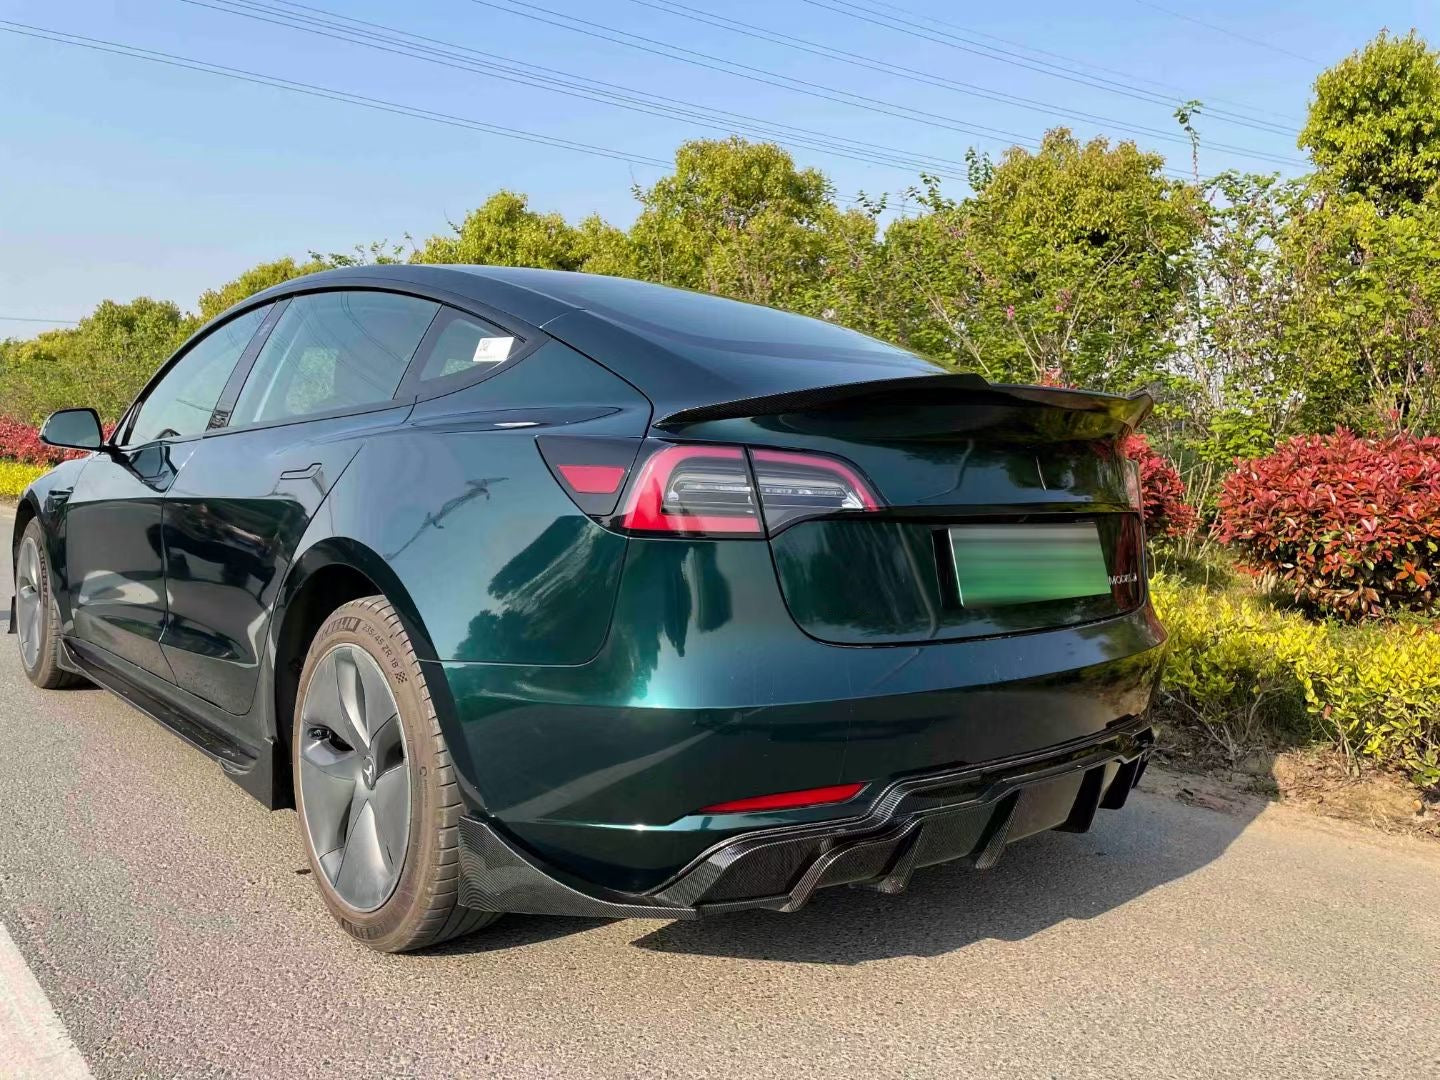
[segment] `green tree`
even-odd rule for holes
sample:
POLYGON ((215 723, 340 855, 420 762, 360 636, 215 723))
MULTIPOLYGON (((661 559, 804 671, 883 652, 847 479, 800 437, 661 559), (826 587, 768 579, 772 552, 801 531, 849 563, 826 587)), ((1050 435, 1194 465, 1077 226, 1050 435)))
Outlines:
POLYGON ((1389 214, 1360 194, 1337 194, 1320 191, 1294 214, 1280 241, 1292 275, 1295 300, 1290 331, 1305 362, 1306 378, 1300 421, 1305 430, 1320 431, 1339 423, 1371 431, 1400 428, 1427 433, 1440 427, 1440 202, 1433 199, 1389 214))
POLYGON ((106 300, 74 328, 47 331, 30 340, 0 342, 0 397, 6 413, 36 425, 55 409, 78 406, 94 406, 107 421, 115 421, 150 375, 190 332, 194 324, 175 304, 143 297, 124 304, 106 300))
POLYGON ((327 269, 337 264, 338 256, 322 257, 312 253, 308 261, 300 262, 290 256, 259 264, 218 288, 205 291, 198 299, 198 322, 207 321, 234 305, 263 290, 297 277, 327 269))
POLYGON ((430 237, 411 256, 412 262, 520 266, 568 270, 579 270, 585 257, 581 234, 558 213, 541 214, 529 209, 527 196, 509 191, 500 191, 491 196, 478 208, 470 212, 450 233, 430 237))
POLYGON ((1280 243, 1295 207, 1304 202, 1304 183, 1283 182, 1276 176, 1226 172, 1207 183, 1205 221, 1197 241, 1189 318, 1172 371, 1189 388, 1177 403, 1176 416, 1199 456, 1227 465, 1234 457, 1252 457, 1267 452, 1281 436, 1291 433, 1309 374, 1292 331, 1295 311, 1295 276, 1280 243))
POLYGON ((980 183, 973 196, 957 202, 944 196, 933 177, 914 193, 924 211, 917 217, 898 219, 888 227, 878 259, 880 276, 893 284, 888 305, 893 332, 908 344, 998 379, 1052 379, 1100 388, 1129 389, 1160 376, 1174 350, 1182 303, 1192 280, 1194 246, 1204 218, 1197 189, 1162 176, 1163 159, 1126 142, 1113 146, 1101 138, 1082 145, 1064 128, 1049 132, 1037 153, 1012 147, 996 165, 978 161, 971 181, 980 183))
POLYGON ((1289 330, 1307 372, 1298 421, 1306 430, 1323 430, 1338 422, 1371 431, 1401 428, 1428 433, 1440 422, 1440 213, 1440 56, 1413 31, 1402 39, 1383 32, 1362 49, 1320 74, 1300 145, 1310 150, 1316 166, 1278 239, 1294 297, 1289 330))
POLYGON ((642 209, 628 236, 624 258, 597 261, 586 269, 624 270, 630 276, 833 318, 847 271, 873 235, 873 222, 863 212, 842 213, 835 205, 829 180, 816 169, 797 169, 788 152, 772 144, 757 144, 733 138, 687 142, 677 150, 675 173, 636 193, 642 209))
POLYGON ((1440 57, 1413 30, 1402 39, 1383 32, 1363 48, 1318 76, 1307 122, 1299 137, 1299 147, 1309 150, 1322 180, 1337 192, 1359 194, 1387 214, 1405 204, 1420 202, 1440 178, 1440 57))

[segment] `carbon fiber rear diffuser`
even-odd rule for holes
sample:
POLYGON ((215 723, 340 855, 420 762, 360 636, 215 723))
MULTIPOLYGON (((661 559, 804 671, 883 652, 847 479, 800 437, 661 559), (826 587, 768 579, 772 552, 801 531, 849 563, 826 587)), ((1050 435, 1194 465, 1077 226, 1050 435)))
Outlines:
POLYGON ((1141 777, 1154 739, 1146 721, 1138 717, 1091 740, 1017 760, 909 778, 891 784, 862 817, 760 831, 735 837, 716 845, 659 888, 645 893, 627 893, 565 880, 511 843, 488 820, 461 818, 461 904, 474 909, 585 917, 688 919, 753 907, 792 912, 804 906, 819 888, 851 883, 891 894, 903 892, 917 868, 963 859, 982 871, 996 865, 1007 844, 1048 829, 1088 831, 1099 808, 1120 809, 1141 777))

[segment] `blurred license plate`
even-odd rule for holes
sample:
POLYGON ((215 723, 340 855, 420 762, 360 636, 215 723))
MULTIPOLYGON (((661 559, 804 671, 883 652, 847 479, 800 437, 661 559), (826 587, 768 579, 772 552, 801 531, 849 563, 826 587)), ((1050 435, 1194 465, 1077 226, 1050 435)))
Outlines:
POLYGON ((1037 524, 969 525, 950 528, 949 533, 957 583, 962 605, 967 608, 1007 606, 1110 594, 1109 575, 1097 525, 1088 521, 1079 523, 1037 524))

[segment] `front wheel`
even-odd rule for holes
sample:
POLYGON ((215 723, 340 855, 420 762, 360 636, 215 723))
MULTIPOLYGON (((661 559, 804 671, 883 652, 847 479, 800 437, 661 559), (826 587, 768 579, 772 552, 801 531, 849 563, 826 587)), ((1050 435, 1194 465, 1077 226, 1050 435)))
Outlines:
POLYGON ((22 665, 29 680, 42 689, 55 689, 74 685, 80 681, 78 677, 60 667, 59 657, 61 646, 59 619, 51 593, 50 576, 42 526, 38 520, 31 520, 22 534, 14 566, 16 628, 22 665))
POLYGON ((463 810, 453 764, 436 718, 424 673, 397 615, 385 597, 373 596, 344 604, 328 618, 310 645, 300 682, 292 738, 294 784, 303 840, 319 890, 335 918, 351 936, 380 951, 397 952, 425 947, 472 931, 497 919, 498 914, 459 907, 458 823, 463 810))

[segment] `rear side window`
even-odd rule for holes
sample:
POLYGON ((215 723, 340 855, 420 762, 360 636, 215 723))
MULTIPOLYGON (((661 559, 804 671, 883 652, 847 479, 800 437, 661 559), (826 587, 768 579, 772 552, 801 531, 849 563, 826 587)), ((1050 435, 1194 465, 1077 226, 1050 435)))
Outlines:
POLYGON ((301 416, 361 408, 389 401, 440 305, 423 299, 373 291, 341 291, 296 296, 278 320, 244 385, 231 418, 231 426, 279 421, 301 416))
POLYGON ((516 349, 518 341, 513 335, 483 320, 446 309, 439 317, 418 378, 423 385, 453 377, 483 373, 506 361, 516 349))
POLYGON ((182 438, 201 434, 206 430, 213 410, 224 387, 241 355, 264 319, 267 309, 262 307, 232 319, 212 331, 191 347, 152 388, 138 409, 125 439, 125 446, 135 446, 161 439, 182 438))

